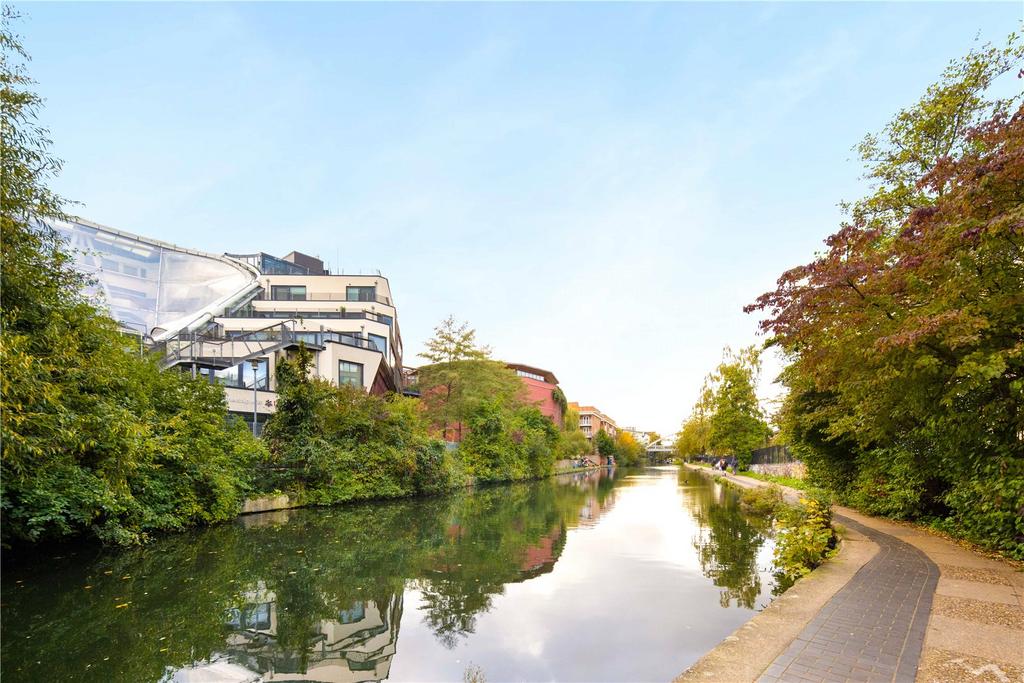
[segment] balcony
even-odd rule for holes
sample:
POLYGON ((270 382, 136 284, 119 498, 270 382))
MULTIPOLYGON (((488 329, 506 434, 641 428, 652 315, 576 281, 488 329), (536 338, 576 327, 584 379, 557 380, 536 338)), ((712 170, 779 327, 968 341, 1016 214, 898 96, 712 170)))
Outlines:
POLYGON ((220 317, 236 319, 338 319, 367 320, 384 324, 391 326, 394 318, 370 311, 353 310, 313 311, 279 310, 258 310, 247 306, 238 310, 227 313, 220 317))
POLYGON ((370 295, 362 292, 357 295, 346 293, 312 292, 301 293, 291 292, 274 295, 264 292, 256 296, 254 300, 269 301, 331 301, 355 303, 376 303, 393 306, 391 298, 376 294, 370 295))

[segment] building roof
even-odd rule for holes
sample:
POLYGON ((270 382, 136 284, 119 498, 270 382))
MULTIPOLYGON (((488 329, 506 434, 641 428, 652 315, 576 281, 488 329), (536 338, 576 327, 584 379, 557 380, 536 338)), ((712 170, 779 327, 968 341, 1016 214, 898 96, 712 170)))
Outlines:
POLYGON ((551 371, 523 364, 515 363, 506 363, 506 366, 514 370, 519 370, 543 377, 545 381, 551 384, 558 384, 558 381, 555 375, 551 371))

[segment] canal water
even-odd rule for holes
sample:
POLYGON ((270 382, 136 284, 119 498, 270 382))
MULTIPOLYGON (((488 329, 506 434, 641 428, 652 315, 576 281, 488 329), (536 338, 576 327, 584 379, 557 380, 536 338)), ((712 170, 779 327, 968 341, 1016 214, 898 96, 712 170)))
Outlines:
POLYGON ((228 682, 257 681, 463 681, 666 681, 677 675, 772 599, 772 543, 766 523, 741 511, 734 493, 696 473, 665 468, 566 475, 539 482, 487 488, 446 497, 261 514, 206 530, 164 539, 136 551, 80 550, 5 567, 2 578, 0 667, 5 683, 28 681, 228 682))

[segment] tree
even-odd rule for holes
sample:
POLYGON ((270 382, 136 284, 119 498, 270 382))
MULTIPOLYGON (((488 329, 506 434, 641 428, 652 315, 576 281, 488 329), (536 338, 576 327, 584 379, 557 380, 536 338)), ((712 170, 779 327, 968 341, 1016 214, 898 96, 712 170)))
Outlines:
POLYGON ((593 441, 596 452, 600 455, 606 457, 615 455, 616 451, 616 446, 614 438, 607 434, 607 433, 602 427, 596 434, 593 441))
POLYGON ((752 450, 763 445, 770 432, 759 405, 755 389, 760 367, 759 354, 753 346, 734 354, 726 348, 723 360, 711 377, 714 387, 711 405, 709 444, 715 452, 737 456, 741 469, 749 466, 752 450))
POLYGON ((624 431, 619 431, 614 439, 615 443, 615 454, 617 461, 625 465, 630 466, 639 465, 643 461, 645 454, 645 449, 635 438, 631 433, 624 431))
POLYGON ((88 281, 72 267, 72 258, 58 234, 41 220, 62 218, 63 201, 46 186, 62 166, 50 153, 49 133, 37 122, 42 101, 30 88, 32 84, 21 61, 28 58, 11 29, 17 14, 4 7, 0 43, 4 53, 0 71, 0 165, 0 270, 3 274, 0 302, 0 436, 1 445, 0 504, 4 545, 87 533, 111 543, 132 544, 146 540, 151 534, 234 517, 251 483, 252 464, 265 454, 243 425, 229 423, 222 388, 175 373, 160 373, 155 357, 140 358, 136 347, 83 291, 88 281))
POLYGON ((502 363, 490 359, 490 348, 476 345, 475 332, 466 322, 458 323, 450 316, 436 327, 434 337, 426 342, 427 351, 419 355, 432 363, 419 369, 419 382, 422 399, 429 418, 440 427, 446 439, 451 426, 456 430, 457 441, 462 441, 463 423, 472 408, 481 401, 492 398, 504 403, 520 402, 524 388, 516 374, 502 363))
POLYGON ((1004 49, 984 48, 954 62, 914 106, 898 113, 880 137, 869 136, 859 149, 869 177, 878 183, 872 195, 848 206, 849 218, 826 242, 828 248, 811 263, 784 272, 776 290, 763 295, 746 310, 765 312, 762 327, 792 360, 782 377, 790 392, 782 414, 783 430, 807 461, 810 475, 868 511, 906 518, 929 516, 944 518, 947 528, 1024 558, 1024 451, 1021 447, 1024 363, 1020 342, 1024 335, 1024 233, 1022 229, 1022 115, 1019 95, 1006 99, 988 99, 986 90, 999 77, 1019 69, 1024 51, 1015 35, 1004 49))

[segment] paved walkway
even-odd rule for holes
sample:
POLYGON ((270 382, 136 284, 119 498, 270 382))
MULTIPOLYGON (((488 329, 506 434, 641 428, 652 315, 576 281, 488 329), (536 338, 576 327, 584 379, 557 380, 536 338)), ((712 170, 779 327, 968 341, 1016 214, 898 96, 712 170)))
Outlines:
POLYGON ((759 683, 801 683, 807 681, 843 682, 848 681, 913 681, 924 642, 927 622, 939 573, 937 566, 921 551, 894 537, 869 528, 841 515, 834 515, 839 523, 856 530, 878 545, 880 550, 820 611, 789 646, 758 679, 759 683))
MULTIPOLYGON (((678 681, 714 680, 771 683, 795 681, 883 681, 903 683, 1024 683, 1024 573, 1012 564, 984 556, 914 526, 867 516, 849 508, 835 507, 835 520, 849 530, 840 554, 794 586, 684 673, 678 681), (873 555, 864 546, 878 549, 873 555)), ((743 487, 766 486, 758 480, 732 475, 728 478, 743 487)), ((799 492, 784 487, 787 499, 795 498, 799 492)))

